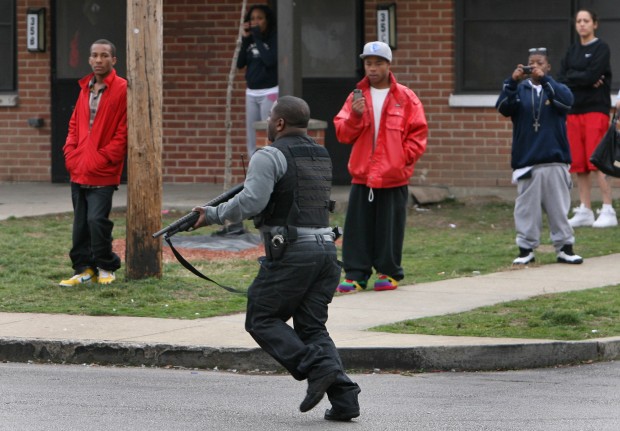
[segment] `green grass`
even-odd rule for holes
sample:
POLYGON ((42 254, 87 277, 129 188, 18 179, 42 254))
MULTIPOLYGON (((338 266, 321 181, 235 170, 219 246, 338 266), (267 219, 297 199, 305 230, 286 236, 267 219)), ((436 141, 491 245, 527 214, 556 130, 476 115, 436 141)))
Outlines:
MULTIPOLYGON (((68 251, 71 241, 72 214, 0 220, 0 240, 4 250, 0 255, 0 311, 163 317, 191 319, 239 312, 245 309, 245 297, 227 292, 196 277, 176 262, 164 264, 163 277, 134 281, 126 281, 123 267, 117 273, 117 281, 111 286, 90 285, 74 288, 62 288, 57 285, 58 281, 71 275, 68 251)), ((403 250, 403 265, 406 275, 402 285, 509 270, 517 251, 514 241, 513 204, 490 198, 471 198, 460 201, 451 201, 410 211, 403 250)), ((590 316, 604 315, 603 307, 586 292, 572 293, 590 302, 580 308, 591 312, 566 312, 557 304, 550 308, 560 314, 543 317, 529 316, 514 321, 528 321, 528 325, 503 325, 522 329, 519 337, 549 338, 538 334, 538 329, 547 326, 556 327, 558 334, 551 338, 561 339, 562 326, 579 326, 596 328, 590 316), (546 324, 531 325, 539 320, 546 324)), ((238 257, 225 262, 191 261, 205 274, 223 284, 243 289, 247 288, 259 268, 256 260, 238 257)), ((586 258, 620 252, 618 229, 577 229, 575 251, 586 258)), ((537 262, 542 265, 555 262, 555 254, 548 238, 549 234, 546 226, 542 238, 543 245, 537 250, 537 262)), ((114 238, 125 238, 125 213, 116 211, 111 215, 115 223, 114 238)), ((394 327, 393 331, 422 331, 417 325, 403 324, 394 327)), ((167 225, 185 213, 172 212, 163 216, 163 224, 167 225)), ((467 324, 460 323, 458 334, 467 335, 462 328, 483 327, 482 323, 467 324)), ((455 323, 433 324, 433 330, 446 331, 455 323)), ((610 333, 618 336, 617 319, 611 316, 610 333)), ((332 217, 333 224, 343 225, 344 214, 338 213, 332 217)), ((475 311, 491 319, 496 313, 485 309, 475 311)), ((191 234, 209 234, 218 227, 208 227, 191 234)), ((527 300, 521 305, 506 309, 530 310, 527 300)), ((484 336, 499 336, 493 324, 484 336)), ((559 298, 558 303, 566 303, 563 293, 549 299, 559 298)), ((608 333, 601 330, 595 334, 608 333)))

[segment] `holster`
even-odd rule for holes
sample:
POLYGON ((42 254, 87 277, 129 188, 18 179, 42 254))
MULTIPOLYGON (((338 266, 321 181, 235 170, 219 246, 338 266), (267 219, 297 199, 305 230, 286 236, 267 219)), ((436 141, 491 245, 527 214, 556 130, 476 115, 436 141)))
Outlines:
POLYGON ((275 235, 269 233, 265 233, 263 238, 264 240, 265 253, 268 260, 275 261, 281 259, 283 255, 288 244, 285 237, 279 234, 275 235))

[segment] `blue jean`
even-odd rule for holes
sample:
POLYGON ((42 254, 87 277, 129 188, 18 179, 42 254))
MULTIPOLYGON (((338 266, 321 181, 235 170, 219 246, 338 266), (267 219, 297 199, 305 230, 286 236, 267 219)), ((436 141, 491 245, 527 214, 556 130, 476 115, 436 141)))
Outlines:
POLYGON ((290 243, 280 260, 260 259, 259 273, 249 288, 246 321, 246 329, 260 346, 290 372, 296 380, 318 379, 334 371, 338 372, 336 381, 326 392, 334 408, 347 411, 359 409, 357 398, 360 387, 346 376, 338 351, 325 326, 328 316, 328 305, 332 300, 341 272, 334 242, 316 242, 290 243), (293 328, 285 322, 292 318, 293 328))
POLYGON ((109 218, 112 205, 112 198, 117 186, 109 186, 94 188, 84 188, 75 183, 71 183, 71 190, 74 215, 72 238, 72 247, 70 251, 70 256, 75 273, 79 274, 89 268, 95 270, 99 268, 109 271, 115 271, 121 267, 120 257, 112 251, 112 231, 114 224, 109 218))

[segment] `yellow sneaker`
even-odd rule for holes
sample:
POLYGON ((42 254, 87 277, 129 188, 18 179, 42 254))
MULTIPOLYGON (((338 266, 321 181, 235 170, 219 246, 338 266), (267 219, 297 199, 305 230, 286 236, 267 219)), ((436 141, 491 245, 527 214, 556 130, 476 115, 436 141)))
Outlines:
POLYGON ((99 284, 110 284, 115 281, 115 276, 114 272, 110 271, 107 271, 100 268, 98 268, 99 273, 98 280, 99 284))
POLYGON ((81 284, 92 283, 90 282, 97 283, 97 277, 95 274, 93 269, 89 268, 84 271, 83 273, 77 274, 72 277, 68 279, 62 280, 60 281, 59 286, 68 287, 72 287, 81 284))

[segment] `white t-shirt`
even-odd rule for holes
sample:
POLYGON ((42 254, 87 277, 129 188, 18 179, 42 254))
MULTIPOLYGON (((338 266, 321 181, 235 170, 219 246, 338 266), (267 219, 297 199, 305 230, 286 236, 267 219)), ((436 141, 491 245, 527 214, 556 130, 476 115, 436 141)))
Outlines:
POLYGON ((386 98, 389 91, 389 87, 384 89, 377 89, 371 86, 371 95, 373 107, 374 119, 374 141, 376 141, 378 134, 380 123, 382 108, 386 98))

